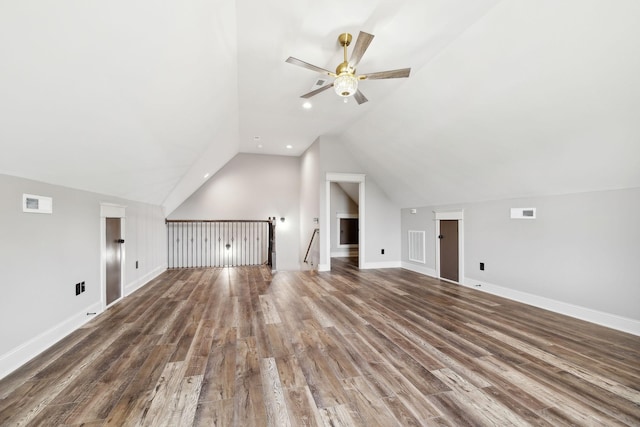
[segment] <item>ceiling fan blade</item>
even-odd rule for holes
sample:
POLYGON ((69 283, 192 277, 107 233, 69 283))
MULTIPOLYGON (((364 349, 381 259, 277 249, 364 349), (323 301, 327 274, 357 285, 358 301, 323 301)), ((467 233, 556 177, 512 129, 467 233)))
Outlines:
POLYGON ((400 69, 373 73, 363 75, 358 77, 361 79, 371 80, 378 79, 401 78, 409 77, 411 68, 400 69))
POLYGON ((330 83, 315 90, 305 94, 300 97, 303 98, 307 99, 320 93, 334 86, 334 83, 330 83))
POLYGON ((336 77, 336 74, 330 71, 314 65, 308 63, 293 57, 289 57, 285 62, 305 68, 314 71, 334 77, 336 77))
POLYGON ((368 100, 360 90, 358 89, 354 96, 355 99, 359 105, 364 103, 368 101, 368 100))
POLYGON ((355 68, 359 63, 366 50, 373 39, 374 35, 361 31, 359 34, 350 59, 349 62, 350 67, 355 68))

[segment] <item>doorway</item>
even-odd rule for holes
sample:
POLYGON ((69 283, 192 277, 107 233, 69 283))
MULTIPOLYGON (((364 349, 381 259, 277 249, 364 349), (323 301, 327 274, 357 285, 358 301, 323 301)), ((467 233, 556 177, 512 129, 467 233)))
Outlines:
POLYGON ((358 268, 364 268, 365 260, 364 254, 365 250, 365 174, 336 173, 326 173, 325 200, 325 211, 320 224, 321 245, 319 271, 331 271, 331 250, 332 246, 331 242, 333 234, 331 230, 332 208, 331 203, 331 183, 357 183, 358 205, 357 209, 358 225, 357 229, 358 235, 358 268))
POLYGON ((441 278, 457 282, 459 281, 459 274, 458 270, 459 264, 458 227, 458 220, 440 220, 440 233, 438 236, 440 243, 440 276, 441 278))
POLYGON ((100 270, 100 295, 103 311, 109 306, 121 300, 124 296, 125 270, 126 252, 124 244, 125 240, 125 211, 126 207, 119 205, 108 203, 100 203, 100 235, 101 247, 100 270))
POLYGON ((337 182, 331 182, 331 196, 330 200, 331 212, 330 225, 331 231, 331 258, 342 257, 357 258, 359 254, 359 219, 358 215, 359 205, 359 183, 337 182))
POLYGON ((105 263, 106 285, 106 305, 108 306, 122 297, 122 245, 124 241, 121 234, 121 218, 105 218, 106 231, 105 243, 106 257, 105 263))
POLYGON ((435 216, 436 234, 436 275, 438 278, 456 283, 463 283, 464 279, 464 240, 463 211, 455 211, 453 212, 434 212, 435 216))

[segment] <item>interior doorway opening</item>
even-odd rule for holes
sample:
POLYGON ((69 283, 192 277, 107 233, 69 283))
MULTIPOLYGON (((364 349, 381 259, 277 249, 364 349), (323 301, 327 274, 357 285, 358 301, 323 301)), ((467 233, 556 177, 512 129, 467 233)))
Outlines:
POLYGON ((321 224, 322 248, 319 270, 324 271, 331 270, 331 257, 352 257, 357 260, 358 268, 364 267, 365 234, 365 174, 327 173, 325 199, 325 215, 321 224))
POLYGON ((451 212, 434 212, 436 224, 436 275, 440 279, 456 283, 464 283, 464 240, 463 211, 453 211, 451 212))
POLYGON ((330 200, 331 208, 330 228, 331 238, 331 251, 330 253, 332 258, 359 258, 359 184, 347 182, 332 182, 330 186, 331 188, 330 200))
POLYGON ((100 203, 100 230, 101 250, 100 273, 100 293, 103 311, 109 306, 118 302, 125 296, 125 262, 126 258, 125 241, 125 214, 126 206, 117 205, 108 203, 100 203))

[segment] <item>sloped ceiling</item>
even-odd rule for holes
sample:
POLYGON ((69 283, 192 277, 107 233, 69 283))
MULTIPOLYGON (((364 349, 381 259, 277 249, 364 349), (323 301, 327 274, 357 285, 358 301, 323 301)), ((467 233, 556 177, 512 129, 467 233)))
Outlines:
POLYGON ((294 0, 254 1, 135 1, 83 2, 66 0, 55 2, 0 2, 0 172, 166 206, 167 215, 239 151, 298 156, 320 135, 336 135, 361 162, 366 171, 400 207, 640 186, 640 2, 633 0, 604 1, 387 0, 315 1, 294 0), (345 104, 330 90, 312 98, 313 109, 303 110, 300 95, 309 91, 320 75, 283 62, 289 55, 331 70, 342 60, 336 36, 345 30, 356 35, 361 29, 376 36, 357 69, 361 73, 412 66, 410 79, 360 82, 369 102, 359 106, 352 101, 345 104))

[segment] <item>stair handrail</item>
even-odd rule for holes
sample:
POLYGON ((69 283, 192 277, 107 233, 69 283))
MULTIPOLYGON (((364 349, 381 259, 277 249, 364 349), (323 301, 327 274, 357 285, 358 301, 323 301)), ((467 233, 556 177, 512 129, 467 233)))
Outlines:
POLYGON ((314 239, 317 234, 319 234, 319 228, 315 228, 313 231, 303 262, 306 263, 308 263, 308 258, 314 239))

